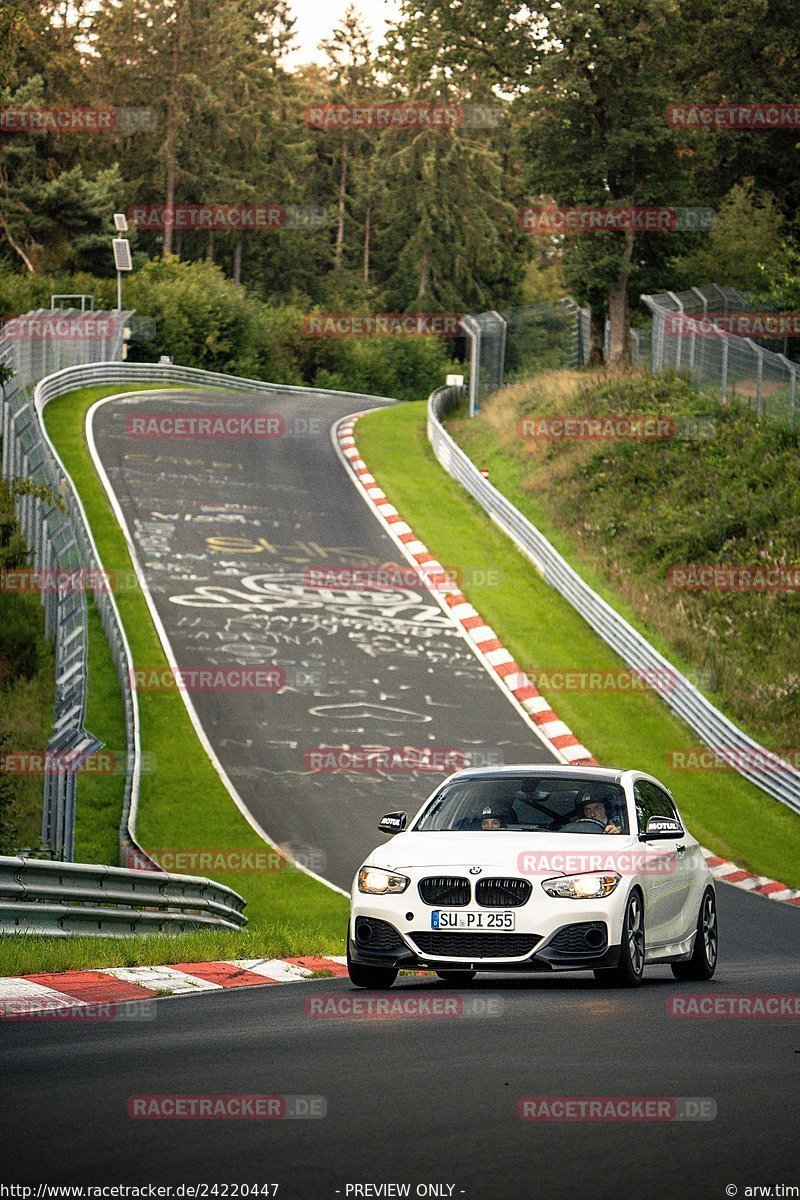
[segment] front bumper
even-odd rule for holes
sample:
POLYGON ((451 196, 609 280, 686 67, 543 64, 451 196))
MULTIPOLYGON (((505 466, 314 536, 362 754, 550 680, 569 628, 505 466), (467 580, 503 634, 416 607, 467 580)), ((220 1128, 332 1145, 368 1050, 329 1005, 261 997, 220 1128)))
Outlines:
POLYGON ((530 932, 511 935, 478 933, 464 936, 459 945, 459 934, 444 934, 441 938, 427 930, 400 931, 386 916, 376 917, 356 913, 351 921, 349 937, 349 954, 352 961, 358 964, 397 969, 520 971, 544 972, 614 968, 620 960, 620 945, 613 943, 608 921, 594 916, 566 921, 545 935, 530 932))

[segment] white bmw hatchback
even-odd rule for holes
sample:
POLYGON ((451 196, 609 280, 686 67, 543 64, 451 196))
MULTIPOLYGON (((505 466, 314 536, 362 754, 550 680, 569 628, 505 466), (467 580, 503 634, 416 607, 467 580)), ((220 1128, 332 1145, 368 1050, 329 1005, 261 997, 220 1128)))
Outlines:
POLYGON ((697 841, 687 832, 669 791, 653 777, 634 770, 548 766, 511 766, 498 769, 464 770, 449 777, 432 794, 409 824, 406 812, 388 813, 378 828, 395 836, 372 852, 357 873, 352 888, 347 961, 352 983, 365 988, 389 988, 402 968, 427 968, 453 983, 469 981, 477 971, 593 971, 599 981, 632 987, 641 983, 646 964, 670 964, 676 979, 707 980, 713 975, 717 961, 718 931, 714 882, 697 841))

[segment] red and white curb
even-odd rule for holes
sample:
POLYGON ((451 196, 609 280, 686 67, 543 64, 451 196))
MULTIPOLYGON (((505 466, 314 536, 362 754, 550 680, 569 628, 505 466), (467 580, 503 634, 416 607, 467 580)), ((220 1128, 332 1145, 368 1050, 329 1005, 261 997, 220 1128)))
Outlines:
POLYGON ((304 956, 290 959, 251 959, 152 966, 106 968, 0 978, 0 1020, 41 1016, 83 1006, 91 1016, 99 1008, 97 1016, 104 1017, 107 1007, 172 995, 187 995, 233 988, 275 985, 312 979, 316 972, 324 971, 336 976, 347 976, 346 958, 342 956, 304 956))
POLYGON ((790 888, 785 884, 750 872, 727 860, 723 859, 707 850, 702 849, 711 872, 717 879, 769 898, 800 907, 800 890, 790 888))
POLYGON ((336 430, 338 446, 362 495, 370 502, 387 531, 403 554, 419 571, 421 581, 460 628, 487 669, 524 711, 542 740, 554 750, 558 759, 569 764, 599 765, 564 722, 559 719, 546 700, 516 662, 496 634, 464 596, 456 583, 389 501, 359 454, 353 432, 358 415, 338 423, 336 430))
MULTIPOLYGON (((550 744, 563 761, 576 765, 600 765, 590 752, 559 718, 503 645, 501 641, 460 591, 457 584, 414 532, 379 486, 357 448, 354 430, 361 413, 340 421, 335 429, 335 436, 341 456, 349 468, 352 479, 404 556, 419 569, 420 581, 450 614, 465 633, 483 663, 530 718, 542 740, 550 744)), ((777 881, 751 873, 703 848, 703 853, 715 878, 774 900, 800 906, 800 891, 777 881)))

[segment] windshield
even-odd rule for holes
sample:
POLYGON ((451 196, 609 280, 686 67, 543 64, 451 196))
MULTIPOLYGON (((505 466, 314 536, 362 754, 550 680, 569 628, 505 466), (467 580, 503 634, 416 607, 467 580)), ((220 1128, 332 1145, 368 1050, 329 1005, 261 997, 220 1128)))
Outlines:
POLYGON ((449 784, 437 795, 415 829, 421 831, 495 831, 617 834, 629 832, 624 792, 618 785, 595 780, 531 777, 465 779, 449 784))

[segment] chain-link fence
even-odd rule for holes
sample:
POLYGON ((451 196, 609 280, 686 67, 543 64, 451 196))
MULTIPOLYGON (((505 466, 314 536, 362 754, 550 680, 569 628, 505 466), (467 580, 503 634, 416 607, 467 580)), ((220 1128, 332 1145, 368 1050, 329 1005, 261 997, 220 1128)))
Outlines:
MULTIPOLYGON (((788 357, 791 339, 785 335, 782 354, 775 351, 766 330, 760 336, 744 337, 731 330, 747 324, 741 315, 746 313, 755 332, 768 325, 768 309, 753 313, 753 306, 737 289, 713 285, 680 293, 666 292, 641 298, 652 314, 652 328, 630 328, 631 364, 648 367, 655 373, 671 370, 685 375, 696 388, 713 392, 725 403, 735 399, 749 405, 759 415, 797 425, 799 364, 788 357), (730 319, 732 314, 741 314, 734 324, 730 319)), ((576 368, 586 365, 590 355, 591 313, 568 297, 559 302, 522 307, 500 313, 492 311, 462 319, 470 345, 470 415, 478 411, 481 401, 508 381, 545 369, 576 368)), ((607 357, 610 341, 610 325, 605 321, 604 348, 607 357)))
POLYGON ((131 313, 92 313, 90 325, 79 314, 39 310, 8 322, 0 339, 0 362, 14 373, 2 388, 0 431, 2 435, 2 475, 11 487, 17 519, 29 553, 29 566, 15 586, 37 588, 44 610, 46 636, 54 642, 56 687, 54 721, 44 764, 42 844, 55 859, 73 858, 76 771, 102 744, 84 729, 88 664, 87 572, 97 566, 90 553, 85 524, 63 467, 45 435, 31 397, 31 387, 43 377, 68 366, 122 357, 125 324, 131 313), (22 490, 23 480, 35 486, 33 493, 22 490))
POLYGON ((651 369, 654 373, 671 370, 685 375, 694 386, 720 396, 724 404, 735 400, 752 408, 758 416, 786 422, 794 429, 797 424, 798 380, 800 365, 787 358, 788 338, 784 342, 784 353, 779 353, 763 344, 766 339, 741 336, 730 328, 761 328, 767 323, 762 319, 765 309, 753 313, 754 306, 736 289, 711 285, 679 293, 667 292, 641 297, 652 313, 651 369), (740 314, 739 320, 730 321, 731 314, 740 314))
POLYGON ((502 386, 506 348, 506 321, 497 311, 489 311, 479 314, 462 316, 462 325, 469 342, 469 373, 468 394, 470 415, 474 415, 479 409, 482 400, 502 386))
MULTIPOLYGON (((587 364, 590 353, 590 310, 579 306, 570 296, 555 303, 545 303, 463 317, 462 323, 470 343, 470 372, 468 388, 470 415, 475 415, 484 399, 508 382, 547 369, 576 369, 587 364)), ((647 329, 632 329, 630 331, 631 357, 635 365, 649 364, 651 354, 650 333, 647 329)), ((610 326, 606 321, 604 339, 606 355, 610 342, 610 326)))

